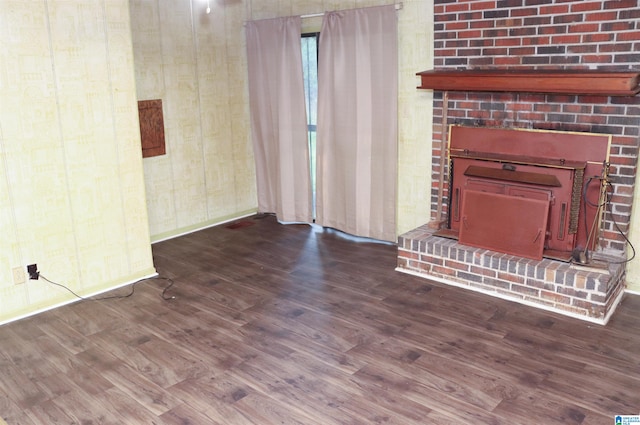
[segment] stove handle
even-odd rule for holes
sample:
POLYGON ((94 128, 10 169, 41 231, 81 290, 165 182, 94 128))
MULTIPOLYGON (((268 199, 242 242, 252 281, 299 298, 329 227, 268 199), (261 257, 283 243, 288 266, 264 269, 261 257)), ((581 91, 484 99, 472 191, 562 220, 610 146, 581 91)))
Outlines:
POLYGON ((540 237, 542 233, 542 231, 543 230, 539 229, 532 243, 536 243, 540 237))

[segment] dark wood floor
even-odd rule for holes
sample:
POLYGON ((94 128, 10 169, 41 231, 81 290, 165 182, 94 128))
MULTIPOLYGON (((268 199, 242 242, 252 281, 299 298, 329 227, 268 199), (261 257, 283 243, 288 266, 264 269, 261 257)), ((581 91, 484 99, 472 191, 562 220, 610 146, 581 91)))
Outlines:
POLYGON ((323 231, 303 225, 282 226, 269 217, 245 219, 234 229, 222 226, 153 245, 157 272, 176 281, 166 295, 176 296, 168 302, 159 297, 167 281, 151 280, 138 283, 133 297, 102 301, 83 301, 0 327, 0 415, 10 424, 309 424, 613 424, 613 415, 640 413, 640 297, 627 295, 606 328, 395 272, 396 248, 390 245, 352 242, 332 231, 323 231))

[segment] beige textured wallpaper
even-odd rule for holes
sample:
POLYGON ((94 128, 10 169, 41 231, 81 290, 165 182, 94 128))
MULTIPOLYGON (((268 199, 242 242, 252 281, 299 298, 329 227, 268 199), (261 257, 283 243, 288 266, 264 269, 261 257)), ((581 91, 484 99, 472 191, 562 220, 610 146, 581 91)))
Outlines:
POLYGON ((636 252, 636 258, 628 263, 627 270, 626 281, 627 289, 639 295, 640 295, 640 230, 637 225, 640 221, 640 208, 638 208, 638 202, 640 202, 640 189, 638 184, 635 185, 634 203, 634 207, 632 211, 631 223, 631 229, 629 237, 631 242, 635 248, 636 252))
POLYGON ((42 274, 86 296, 154 274, 148 229, 137 114, 128 4, 127 0, 47 0, 41 1, 1 0, 0 5, 0 233, 0 322, 30 314, 75 299, 71 294, 42 280, 25 281, 24 266, 36 262, 42 274))
POLYGON ((131 0, 130 4, 138 100, 162 99, 167 149, 166 155, 144 159, 144 164, 150 232, 153 240, 159 240, 218 223, 256 211, 256 188, 253 156, 251 147, 243 27, 245 7, 241 1, 227 2, 210 1, 211 13, 205 14, 207 1, 195 0, 178 2, 173 0, 131 0))
MULTIPOLYGON (((315 14, 331 10, 391 4, 389 0, 360 0, 210 1, 211 13, 206 15, 206 0, 175 1, 171 0, 130 0, 138 100, 163 99, 167 155, 144 159, 150 233, 153 240, 159 240, 217 223, 255 211, 257 203, 249 121, 244 21, 294 15, 315 14)), ((425 223, 429 219, 431 134, 431 93, 416 91, 419 81, 415 73, 432 67, 433 0, 407 0, 398 12, 400 49, 399 66, 400 109, 398 219, 398 233, 404 232, 425 223)), ((319 31, 322 18, 304 18, 303 31, 319 31)))
POLYGON ((410 0, 403 2, 403 8, 399 13, 399 121, 398 235, 429 222, 430 216, 431 187, 432 111, 433 96, 431 91, 417 90, 419 79, 415 74, 417 72, 433 68, 433 0, 410 0))

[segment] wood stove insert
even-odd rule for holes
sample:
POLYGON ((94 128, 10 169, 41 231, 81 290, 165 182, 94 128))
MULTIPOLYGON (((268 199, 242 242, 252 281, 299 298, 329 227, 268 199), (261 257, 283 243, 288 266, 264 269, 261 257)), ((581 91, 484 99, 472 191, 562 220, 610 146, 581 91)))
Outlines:
POLYGON ((448 216, 446 229, 439 230, 438 235, 459 239, 460 243, 532 259, 552 258, 567 261, 586 248, 593 250, 597 243, 597 232, 600 227, 601 213, 596 206, 602 201, 604 182, 608 175, 608 164, 611 136, 599 134, 536 130, 451 126, 449 133, 449 171, 448 216))

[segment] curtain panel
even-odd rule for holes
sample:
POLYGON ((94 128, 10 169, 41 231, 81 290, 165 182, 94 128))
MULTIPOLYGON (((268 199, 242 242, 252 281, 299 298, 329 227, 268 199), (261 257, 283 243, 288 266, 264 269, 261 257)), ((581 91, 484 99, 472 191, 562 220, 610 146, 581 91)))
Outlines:
POLYGON ((276 213, 278 220, 286 222, 308 222, 312 221, 311 202, 311 191, 306 112, 303 79, 301 47, 301 18, 297 16, 246 22, 246 34, 252 139, 255 159, 259 212, 276 213))
POLYGON ((317 163, 317 222, 324 226, 336 228, 354 235, 390 241, 396 241, 397 132, 398 62, 397 31, 397 17, 394 5, 382 6, 325 13, 320 35, 318 84, 317 163))

